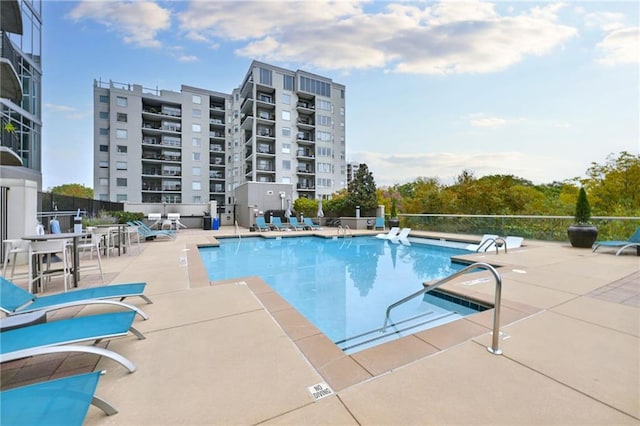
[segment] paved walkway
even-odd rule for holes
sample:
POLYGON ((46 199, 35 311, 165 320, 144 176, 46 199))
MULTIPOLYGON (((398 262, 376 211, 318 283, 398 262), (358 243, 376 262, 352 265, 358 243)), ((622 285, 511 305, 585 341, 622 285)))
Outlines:
MULTIPOLYGON (((132 375, 118 364, 88 356, 38 357, 2 365, 2 387, 98 367, 108 372, 100 381, 97 394, 117 407, 119 414, 108 418, 95 408, 89 410, 87 425, 234 424, 640 424, 640 257, 631 254, 616 257, 612 253, 570 248, 567 244, 526 241, 522 248, 503 253, 474 254, 466 257, 498 266, 503 281, 500 347, 505 351, 500 357, 489 353, 492 310, 350 356, 343 355, 257 277, 209 283, 195 246, 216 243, 215 236, 234 233, 231 228, 217 231, 181 230, 177 240, 144 242, 142 253, 104 260, 110 282, 146 281, 153 305, 135 301, 151 318, 135 324, 148 338, 139 341, 134 336, 112 340, 107 346, 127 357, 139 367, 132 375), (325 383, 334 393, 316 401, 308 388, 325 383)), ((483 300, 493 300, 494 282, 483 272, 471 279, 463 277, 446 285, 450 290, 483 300)), ((100 284, 96 276, 88 275, 81 280, 82 286, 100 284)), ((81 315, 99 310, 84 308, 81 315)), ((413 233, 437 237, 441 234, 413 233)))

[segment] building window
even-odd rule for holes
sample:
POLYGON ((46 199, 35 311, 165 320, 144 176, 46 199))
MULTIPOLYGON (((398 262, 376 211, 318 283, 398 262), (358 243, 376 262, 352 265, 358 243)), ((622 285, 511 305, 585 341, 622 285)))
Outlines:
POLYGON ((192 199, 194 204, 198 204, 202 203, 202 200, 201 196, 193 196, 192 199))
POLYGON ((108 136, 109 134, 109 129, 107 128, 101 128, 100 127, 99 134, 103 136, 108 136))
POLYGON ((100 194, 99 197, 100 200, 103 201, 109 201, 108 194, 100 194))
POLYGON ((281 182, 281 183, 286 184, 291 184, 291 178, 289 177, 282 177, 281 182))
POLYGON ((282 119, 288 121, 290 121, 291 117, 291 115, 290 111, 287 110, 283 110, 282 113, 282 119))
POLYGON ((317 123, 318 125, 327 126, 331 126, 332 124, 332 122, 331 117, 318 114, 317 117, 317 123))
POLYGON ((108 186, 108 178, 100 178, 99 181, 99 185, 102 186, 108 186))
POLYGON ((283 170, 290 170, 291 168, 291 161, 289 160, 282 160, 282 166, 283 170))
POLYGON ((122 202, 127 201, 127 194, 117 194, 116 197, 117 202, 122 202))
POLYGON ((102 144, 101 144, 99 148, 100 152, 108 152, 108 145, 102 144))
POLYGON ((119 139, 127 139, 128 135, 128 131, 125 129, 117 129, 116 132, 116 138, 119 139))
POLYGON ((194 124, 196 123, 192 124, 192 131, 195 132, 201 132, 201 125, 199 124, 194 124))
POLYGON ((197 104, 201 104, 201 96, 196 95, 192 95, 192 103, 197 104))
POLYGON ((201 145, 201 139, 199 138, 192 138, 192 146, 195 147, 200 147, 201 145))
POLYGON ((266 85, 271 86, 272 84, 272 71, 268 69, 262 68, 260 68, 260 83, 266 85))
POLYGON ((306 92, 327 97, 331 97, 331 88, 329 83, 328 83, 302 76, 300 78, 300 90, 306 92))
POLYGON ((193 181, 192 184, 192 190, 197 191, 201 190, 201 182, 199 181, 193 181))
POLYGON ((125 155, 128 151, 128 147, 125 145, 117 145, 117 152, 120 153, 125 153, 125 155))
POLYGON ((291 129, 287 127, 283 127, 282 130, 282 136, 289 137, 291 136, 291 129))
POLYGON ((192 112, 192 117, 195 118, 200 118, 201 116, 201 110, 199 109, 193 109, 192 112))
POLYGON ((284 104, 289 105, 291 104, 291 96, 288 94, 282 94, 281 96, 283 105, 284 104))
POLYGON ((119 187, 126 187, 127 185, 127 178, 117 178, 116 181, 116 185, 119 187))
POLYGON ((346 108, 342 107, 340 109, 340 115, 343 115, 344 117, 345 113, 345 109, 346 108))
POLYGON ((109 98, 108 95, 100 95, 99 98, 99 102, 102 103, 107 103, 109 102, 109 98))
POLYGON ((200 161, 200 153, 198 152, 193 152, 192 155, 192 160, 195 161, 200 161))
POLYGON ((108 168, 109 166, 109 165, 108 161, 100 161, 99 163, 99 167, 102 168, 108 168))
POLYGON ((319 131, 317 132, 316 133, 316 140, 318 141, 331 142, 332 140, 332 134, 328 132, 325 132, 319 131))
POLYGON ((116 105, 122 107, 127 107, 128 105, 128 99, 125 97, 117 96, 116 99, 116 105))
POLYGON ((329 111, 332 109, 331 102, 319 99, 316 101, 316 105, 317 109, 329 111))
POLYGON ((282 146, 282 153, 290 154, 291 152, 291 144, 287 143, 283 143, 282 146))
POLYGON ((128 117, 126 113, 117 113, 117 121, 120 122, 125 122, 125 124, 128 120, 128 117))
POLYGON ((294 91, 294 80, 295 82, 294 76, 288 75, 284 75, 283 78, 283 89, 288 90, 294 91))
POLYGON ((200 176, 201 174, 201 168, 199 167, 192 167, 192 175, 195 176, 200 176))
POLYGON ((99 114, 99 118, 102 119, 109 119, 109 116, 108 112, 102 111, 100 111, 99 114))
POLYGON ((116 169, 119 170, 127 170, 127 162, 118 161, 120 162, 116 162, 116 169))

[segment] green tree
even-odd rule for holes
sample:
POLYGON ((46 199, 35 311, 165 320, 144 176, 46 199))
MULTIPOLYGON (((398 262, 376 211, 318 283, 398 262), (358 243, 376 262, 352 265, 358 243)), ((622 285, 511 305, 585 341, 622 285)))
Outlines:
POLYGON ((293 204, 293 208, 296 213, 302 213, 306 217, 315 217, 317 212, 317 201, 305 197, 297 198, 293 204))
POLYGON ((640 155, 633 155, 623 150, 616 158, 611 153, 604 164, 592 163, 586 173, 588 177, 583 183, 588 189, 593 208, 594 214, 602 216, 619 215, 640 216, 640 155))
POLYGON ((366 164, 359 164, 359 168, 354 178, 348 185, 348 194, 345 201, 345 206, 347 210, 346 215, 350 216, 355 214, 356 206, 359 206, 362 216, 374 215, 378 204, 375 181, 373 175, 369 170, 366 164))
POLYGON ((81 198, 87 198, 92 199, 94 195, 94 192, 92 188, 86 187, 80 184, 64 184, 59 186, 53 187, 50 192, 54 194, 61 195, 76 197, 81 198))
POLYGON ((579 191, 576 203, 575 212, 575 222, 578 224, 587 224, 591 216, 591 210, 587 195, 584 187, 581 187, 579 191))

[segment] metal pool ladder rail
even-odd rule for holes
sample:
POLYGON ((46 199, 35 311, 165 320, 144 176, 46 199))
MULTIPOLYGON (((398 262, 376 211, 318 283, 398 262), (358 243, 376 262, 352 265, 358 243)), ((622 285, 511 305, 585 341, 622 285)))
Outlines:
POLYGON ((342 231, 343 236, 346 237, 347 235, 347 230, 350 236, 352 237, 353 235, 349 226, 345 224, 344 228, 342 225, 338 225, 337 232, 337 234, 339 237, 342 231))
POLYGON ((480 244, 476 250, 476 252, 480 252, 481 249, 484 248, 485 253, 491 246, 493 244, 496 250, 496 254, 499 254, 499 247, 503 245, 505 249, 505 253, 507 253, 507 246, 506 241, 505 239, 501 237, 496 237, 498 238, 489 238, 485 240, 480 244))
POLYGON ((500 308, 502 280, 495 268, 488 264, 483 262, 478 262, 463 268, 463 269, 428 286, 388 306, 386 312, 384 324, 381 331, 385 332, 389 319, 390 311, 394 308, 418 296, 425 294, 430 291, 435 289, 459 276, 463 275, 475 269, 484 269, 490 271, 494 276, 496 285, 495 290, 493 326, 492 341, 492 346, 487 348, 488 351, 496 355, 501 355, 502 351, 499 347, 500 308))

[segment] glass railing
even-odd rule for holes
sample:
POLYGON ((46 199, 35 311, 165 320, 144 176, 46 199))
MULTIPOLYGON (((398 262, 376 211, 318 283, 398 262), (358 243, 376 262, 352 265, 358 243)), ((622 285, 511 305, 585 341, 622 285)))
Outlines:
MULTIPOLYGON (((567 234, 567 228, 575 222, 573 216, 514 215, 474 215, 420 214, 398 214, 401 227, 408 227, 414 230, 478 235, 489 234, 519 236, 531 239, 550 241, 568 241, 567 234)), ((615 217, 595 216, 591 218, 590 223, 598 228, 598 240, 619 239, 626 240, 640 225, 640 217, 615 217)))

